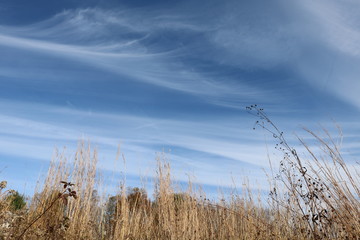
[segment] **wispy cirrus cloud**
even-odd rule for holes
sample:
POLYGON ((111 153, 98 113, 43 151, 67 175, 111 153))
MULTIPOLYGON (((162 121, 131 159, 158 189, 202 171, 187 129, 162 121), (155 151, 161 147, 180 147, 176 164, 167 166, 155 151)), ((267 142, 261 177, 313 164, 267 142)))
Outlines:
MULTIPOLYGON (((63 59, 67 61, 83 63, 117 75, 121 78, 125 78, 171 89, 207 98, 213 103, 221 103, 231 105, 229 99, 235 100, 236 104, 243 99, 253 99, 268 96, 269 92, 260 89, 245 82, 239 81, 233 77, 227 76, 226 85, 219 75, 214 75, 211 71, 190 67, 181 59, 186 57, 188 45, 181 44, 182 40, 178 40, 180 45, 173 45, 166 41, 159 44, 155 42, 163 32, 172 32, 176 35, 182 35, 181 39, 187 39, 187 35, 193 39, 195 34, 209 32, 210 26, 193 23, 180 16, 150 15, 148 21, 141 20, 140 15, 132 15, 125 11, 107 11, 99 9, 84 9, 73 11, 64 11, 53 18, 40 23, 22 27, 2 27, 2 33, 0 37, 0 45, 28 52, 29 56, 45 58, 49 56, 63 59)), ((13 70, 3 69, 0 74, 15 77, 19 74, 20 78, 25 76, 13 70)), ((45 71, 40 71, 39 78, 44 78, 45 71)), ((37 77, 33 71, 32 78, 37 77)))
POLYGON ((184 173, 195 173, 198 182, 216 184, 221 181, 221 185, 228 186, 232 185, 229 173, 242 174, 244 170, 241 166, 246 165, 256 173, 259 167, 266 167, 267 162, 265 150, 262 144, 252 146, 248 146, 249 141, 256 142, 256 136, 251 137, 245 130, 236 130, 224 123, 218 127, 214 127, 214 123, 209 122, 179 121, 118 114, 98 113, 94 112, 90 114, 84 111, 38 104, 27 104, 19 102, 1 102, 0 107, 12 106, 11 116, 7 113, 0 114, 0 123, 3 127, 0 131, 0 140, 1 146, 0 153, 5 155, 38 159, 42 161, 50 160, 54 147, 68 146, 68 153, 70 158, 78 139, 90 139, 93 144, 99 148, 100 165, 103 170, 112 171, 118 144, 121 143, 121 149, 127 160, 127 174, 133 174, 146 173, 152 176, 153 172, 148 172, 154 168, 156 152, 171 150, 170 158, 174 168, 175 175, 178 180, 186 181, 188 176, 184 173), (22 108, 29 108, 38 114, 24 113, 22 108), (264 152, 263 156, 253 154, 254 151, 258 152, 264 152), (223 162, 222 167, 216 166, 219 161, 223 162), (63 119, 72 119, 72 121, 63 121, 63 119), (217 177, 213 176, 215 170, 217 177))
POLYGON ((209 37, 215 45, 226 51, 227 58, 219 60, 230 64, 234 64, 242 68, 263 69, 284 68, 292 71, 291 75, 298 82, 308 83, 316 89, 323 93, 328 93, 360 109, 358 94, 360 90, 360 82, 356 79, 359 74, 359 59, 360 19, 355 9, 359 9, 359 2, 350 0, 341 3, 337 1, 297 1, 293 2, 279 1, 261 4, 257 2, 251 4, 239 3, 230 4, 226 14, 222 19, 222 27, 209 37), (243 9, 242 14, 235 14, 239 9, 243 9), (262 11, 265 7, 268 11, 262 11))
POLYGON ((305 1, 301 2, 300 6, 311 20, 313 24, 311 28, 319 34, 314 35, 316 49, 315 47, 308 50, 312 51, 311 58, 306 58, 302 57, 296 67, 303 76, 310 82, 316 86, 328 91, 359 109, 360 103, 358 96, 358 92, 360 89, 360 83, 357 79, 360 73, 358 66, 360 62, 359 54, 360 50, 358 43, 360 39, 360 30, 359 26, 360 20, 358 14, 353 10, 360 7, 359 2, 350 0, 340 3, 337 1, 321 1, 315 2, 305 1))

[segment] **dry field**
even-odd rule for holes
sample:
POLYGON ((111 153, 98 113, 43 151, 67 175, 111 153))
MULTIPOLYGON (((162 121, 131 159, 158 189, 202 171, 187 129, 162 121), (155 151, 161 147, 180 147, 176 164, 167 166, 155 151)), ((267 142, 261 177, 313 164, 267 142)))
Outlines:
POLYGON ((337 142, 324 131, 325 137, 320 137, 312 132, 307 132, 320 144, 321 154, 315 153, 302 141, 303 146, 307 148, 310 159, 303 160, 294 149, 289 146, 282 134, 260 110, 255 109, 260 119, 257 125, 271 131, 277 142, 277 146, 284 155, 280 163, 280 170, 273 171, 274 179, 269 178, 269 197, 265 200, 259 200, 250 194, 234 194, 224 199, 221 195, 217 201, 209 200, 189 182, 187 191, 179 192, 172 180, 170 166, 160 155, 157 161, 155 188, 151 200, 143 189, 126 187, 124 182, 119 180, 119 190, 117 196, 98 195, 96 189, 102 187, 97 171, 97 152, 87 144, 81 142, 73 159, 68 159, 60 153, 52 161, 46 178, 25 208, 14 210, 11 206, 12 191, 6 188, 6 182, 0 183, 0 239, 74 239, 78 240, 101 239, 205 239, 316 239, 360 239, 360 205, 359 201, 360 191, 358 165, 349 169, 342 157, 337 142))

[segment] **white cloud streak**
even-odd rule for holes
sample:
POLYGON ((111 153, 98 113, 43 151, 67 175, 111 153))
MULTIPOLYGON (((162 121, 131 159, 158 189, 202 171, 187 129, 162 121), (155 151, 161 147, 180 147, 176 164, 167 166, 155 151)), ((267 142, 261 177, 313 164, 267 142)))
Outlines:
MULTIPOLYGON (((228 84, 224 84, 222 79, 217 79, 208 73, 189 68, 176 59, 184 54, 180 48, 169 51, 153 50, 143 42, 151 35, 156 35, 158 31, 168 30, 166 31, 205 32, 209 30, 194 24, 188 23, 179 17, 162 16, 154 17, 144 23, 135 16, 131 17, 118 11, 105 11, 98 9, 87 9, 75 11, 66 11, 47 21, 29 26, 16 28, 1 26, 0 46, 17 49, 29 52, 37 56, 53 56, 63 58, 75 62, 86 63, 91 67, 95 67, 127 78, 207 98, 212 102, 217 102, 230 104, 228 100, 255 99, 260 96, 266 97, 267 93, 260 90, 254 86, 229 79, 228 84), (110 33, 119 32, 110 38, 110 33), (100 41, 90 41, 99 37, 100 41), (71 39, 76 39, 69 43, 65 41, 71 39), (80 35, 85 39, 78 39, 80 35), (226 95, 227 100, 223 100, 226 95)), ((5 76, 14 76, 14 70, 2 69, 0 73, 5 76)), ((25 76, 20 74, 21 78, 25 76)))
MULTIPOLYGON (((251 147, 245 142, 254 140, 241 130, 237 131, 225 125, 215 129, 212 122, 187 122, 114 114, 92 113, 90 117, 87 112, 71 110, 52 106, 9 102, 2 101, 1 108, 7 106, 12 109, 12 115, 0 114, 0 123, 3 127, 0 131, 0 153, 14 156, 27 157, 44 160, 50 160, 51 154, 55 145, 59 147, 66 145, 74 145, 79 138, 89 139, 99 147, 101 155, 100 165, 105 169, 112 170, 112 163, 114 159, 117 146, 120 141, 124 153, 128 160, 128 169, 130 174, 139 174, 139 165, 143 171, 152 167, 156 151, 174 149, 170 155, 176 160, 175 164, 180 167, 176 170, 181 173, 180 169, 194 171, 210 178, 198 180, 203 182, 210 181, 211 176, 200 172, 210 171, 211 167, 204 167, 211 157, 217 161, 229 161, 240 167, 244 163, 255 166, 265 167, 267 163, 264 152, 263 158, 258 154, 252 153, 264 151, 264 147, 257 145, 251 147), (69 119, 82 115, 87 121, 67 123, 55 120, 65 118, 69 119), (198 152, 190 159, 175 149, 180 148, 198 152), (25 115, 20 106, 24 108, 31 108, 37 115, 25 115), (224 136, 234 138, 228 141, 224 140, 224 136), (106 122, 106 124, 99 123, 106 122)), ((233 169, 225 166, 223 169, 216 167, 219 174, 217 179, 224 177, 233 169)), ((181 176, 186 180, 184 171, 181 176)))

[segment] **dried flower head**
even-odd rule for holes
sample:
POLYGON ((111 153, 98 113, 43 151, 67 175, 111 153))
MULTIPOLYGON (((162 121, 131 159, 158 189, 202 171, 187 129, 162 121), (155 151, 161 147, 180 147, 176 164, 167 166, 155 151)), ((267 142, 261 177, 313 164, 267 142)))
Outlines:
POLYGON ((77 199, 77 192, 72 189, 73 185, 74 186, 76 185, 70 182, 62 181, 59 183, 63 184, 64 192, 59 194, 59 198, 61 198, 64 204, 67 205, 68 203, 68 198, 70 197, 74 197, 72 198, 77 199))
POLYGON ((0 184, 0 190, 4 189, 4 187, 5 189, 7 185, 7 181, 1 181, 0 184))

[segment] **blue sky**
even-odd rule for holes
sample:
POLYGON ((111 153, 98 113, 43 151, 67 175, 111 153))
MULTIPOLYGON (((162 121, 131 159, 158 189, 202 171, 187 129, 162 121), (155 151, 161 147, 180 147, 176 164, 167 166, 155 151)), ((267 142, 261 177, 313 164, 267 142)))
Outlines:
POLYGON ((195 181, 214 188, 231 186, 233 177, 240 182, 246 176, 258 187, 265 188, 266 177, 262 170, 268 168, 266 140, 269 146, 271 158, 276 162, 278 153, 273 152, 271 136, 252 130, 255 119, 245 111, 245 106, 256 103, 263 107, 280 128, 286 132, 290 140, 294 140, 294 132, 301 134, 301 125, 318 129, 320 124, 332 128, 334 119, 344 130, 344 153, 352 163, 357 160, 359 143, 360 75, 360 19, 358 12, 360 2, 351 0, 341 1, 287 1, 283 0, 267 1, 104 1, 38 1, 4 0, 0 4, 0 159, 1 179, 6 179, 12 187, 31 192, 40 173, 45 170, 55 147, 67 146, 70 155, 79 139, 89 139, 100 151, 99 165, 105 172, 112 171, 118 143, 127 160, 127 173, 135 178, 140 175, 153 176, 156 152, 167 151, 178 181, 187 180, 186 172, 196 176, 195 181))

